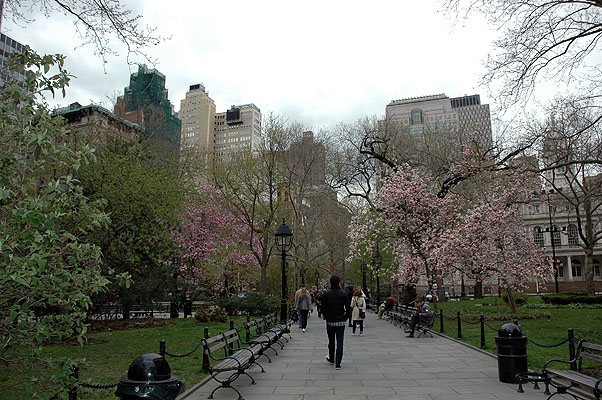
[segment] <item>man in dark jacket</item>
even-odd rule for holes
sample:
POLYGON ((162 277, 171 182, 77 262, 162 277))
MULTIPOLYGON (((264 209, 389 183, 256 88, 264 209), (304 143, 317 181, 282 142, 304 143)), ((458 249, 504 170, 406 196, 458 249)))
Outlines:
POLYGON ((415 306, 417 311, 412 317, 409 324, 409 332, 408 338, 414 338, 414 331, 417 324, 428 324, 432 319, 434 315, 432 311, 426 302, 420 298, 415 299, 415 306))
POLYGON ((341 369, 341 363, 343 355, 343 343, 345 327, 347 319, 351 313, 350 301, 346 292, 340 288, 340 279, 337 275, 330 278, 331 289, 325 291, 321 297, 321 303, 322 313, 327 323, 328 347, 329 354, 326 358, 327 361, 335 364, 335 369, 341 369), (335 338, 336 340, 336 356, 335 353, 335 338))

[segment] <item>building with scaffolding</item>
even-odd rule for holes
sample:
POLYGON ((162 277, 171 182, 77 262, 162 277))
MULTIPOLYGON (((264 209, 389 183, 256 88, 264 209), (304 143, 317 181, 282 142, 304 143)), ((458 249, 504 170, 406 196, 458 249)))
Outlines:
POLYGON ((138 72, 131 74, 129 87, 124 88, 124 94, 118 97, 114 110, 115 114, 141 126, 145 129, 145 138, 151 149, 161 155, 166 155, 179 150, 180 146, 180 140, 181 122, 174 111, 174 107, 168 98, 168 91, 165 87, 166 77, 155 69, 149 69, 144 65, 139 65, 138 72))

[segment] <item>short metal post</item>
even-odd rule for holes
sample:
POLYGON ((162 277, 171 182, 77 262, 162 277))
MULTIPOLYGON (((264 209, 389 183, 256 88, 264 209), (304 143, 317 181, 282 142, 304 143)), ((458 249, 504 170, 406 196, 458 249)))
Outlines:
MULTIPOLYGON (((209 371, 210 364, 209 359, 207 352, 204 348, 203 352, 202 369, 205 373, 209 371)), ((207 339, 209 338, 209 328, 205 325, 204 332, 204 338, 207 339)))
POLYGON ((160 345, 159 354, 164 357, 165 357, 166 353, 166 341, 164 340, 160 340, 160 345))
POLYGON ((461 320, 461 312, 459 311, 457 311, 457 336, 458 338, 462 338, 461 320))
POLYGON ((77 384, 79 376, 79 365, 77 364, 73 364, 71 368, 72 369, 72 373, 70 375, 75 381, 71 387, 68 394, 68 399, 71 400, 76 400, 78 391, 77 384))
POLYGON ((572 328, 568 328, 568 332, 569 354, 569 360, 571 360, 570 367, 571 370, 576 371, 577 369, 576 361, 574 360, 576 354, 574 336, 574 332, 572 328))
POLYGON ((481 342, 480 346, 481 348, 485 348, 485 330, 484 319, 484 315, 482 312, 480 315, 480 324, 481 338, 481 342))
POLYGON ((444 315, 443 310, 440 310, 440 332, 443 333, 444 333, 444 315))

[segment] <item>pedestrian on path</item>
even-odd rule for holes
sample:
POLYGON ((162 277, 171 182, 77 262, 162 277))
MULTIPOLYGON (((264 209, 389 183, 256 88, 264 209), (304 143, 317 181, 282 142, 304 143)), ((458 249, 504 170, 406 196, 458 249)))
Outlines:
MULTIPOLYGON (((354 294, 354 290, 353 286, 348 286, 347 289, 347 293, 349 300, 349 305, 351 309, 351 302, 353 298, 354 294)), ((348 317, 348 326, 351 327, 353 326, 352 321, 352 317, 351 312, 348 317)))
POLYGON ((328 354, 325 359, 330 363, 334 363, 336 369, 341 369, 341 365, 343 354, 343 343, 345 327, 349 316, 351 314, 350 305, 350 300, 346 292, 340 288, 340 279, 337 275, 330 278, 331 289, 325 291, 321 298, 322 312, 327 323, 328 347, 328 354), (335 352, 335 341, 336 343, 336 355, 335 352))
POLYGON ((351 302, 352 312, 353 327, 352 334, 355 335, 356 331, 356 326, 359 325, 359 336, 363 335, 364 323, 366 308, 366 302, 362 294, 362 290, 355 288, 353 298, 351 302))
POLYGON ((294 299, 294 303, 296 308, 298 324, 300 329, 302 328, 301 313, 299 307, 297 306, 299 298, 299 296, 304 287, 305 286, 301 286, 295 293, 294 299))
POLYGON ((311 303, 309 294, 306 288, 304 287, 299 295, 296 306, 300 311, 300 319, 301 323, 302 331, 305 332, 307 327, 307 321, 311 307, 311 303))

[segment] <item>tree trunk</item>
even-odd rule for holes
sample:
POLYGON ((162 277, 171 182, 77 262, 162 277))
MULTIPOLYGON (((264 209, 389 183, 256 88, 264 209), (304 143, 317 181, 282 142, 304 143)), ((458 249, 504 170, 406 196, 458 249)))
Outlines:
POLYGON ((595 293, 594 267, 593 264, 593 249, 589 248, 586 248, 585 251, 584 275, 585 285, 585 289, 589 295, 593 296, 595 293))
POLYGON ((508 302, 512 313, 515 314, 519 313, 518 312, 517 306, 515 300, 513 296, 512 289, 508 287, 506 289, 505 288, 508 299, 508 302))
POLYGON ((483 283, 481 278, 479 277, 477 277, 475 281, 474 292, 474 298, 477 299, 482 299, 483 297, 483 283))
POLYGON ((437 293, 438 301, 441 302, 445 302, 446 300, 445 293, 445 289, 443 285, 443 279, 442 277, 438 277, 436 278, 437 286, 437 293))

